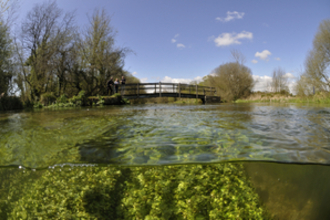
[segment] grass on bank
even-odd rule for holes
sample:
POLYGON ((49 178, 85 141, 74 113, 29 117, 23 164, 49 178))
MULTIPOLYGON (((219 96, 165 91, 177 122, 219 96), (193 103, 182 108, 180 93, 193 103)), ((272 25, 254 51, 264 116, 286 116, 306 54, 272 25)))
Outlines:
POLYGON ((316 95, 308 96, 293 96, 292 94, 272 93, 256 92, 251 94, 251 95, 244 99, 239 99, 234 102, 237 103, 263 103, 267 102, 284 103, 304 103, 323 104, 330 104, 330 93, 326 92, 321 92, 314 94, 316 95))

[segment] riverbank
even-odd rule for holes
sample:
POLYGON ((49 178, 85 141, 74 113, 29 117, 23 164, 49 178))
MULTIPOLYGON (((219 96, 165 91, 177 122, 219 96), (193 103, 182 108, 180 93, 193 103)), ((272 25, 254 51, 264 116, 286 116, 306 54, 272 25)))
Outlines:
POLYGON ((321 92, 312 96, 295 96, 291 94, 270 93, 256 92, 257 93, 252 93, 251 95, 244 99, 239 99, 234 102, 237 103, 253 103, 268 102, 289 103, 305 103, 326 104, 330 104, 330 94, 325 92, 321 92))
POLYGON ((76 96, 71 97, 73 98, 68 99, 64 96, 59 97, 54 103, 49 105, 45 105, 44 103, 38 103, 33 106, 36 108, 56 108, 67 107, 88 106, 92 106, 113 105, 117 105, 130 104, 130 102, 126 99, 122 97, 119 93, 117 93, 111 96, 93 96, 87 97, 83 94, 85 93, 80 93, 76 96))
POLYGON ((124 98, 119 94, 115 94, 111 96, 94 96, 86 97, 85 98, 83 94, 79 94, 69 99, 63 95, 52 102, 44 99, 41 101, 28 106, 24 106, 19 97, 8 97, 0 99, 0 111, 16 110, 18 109, 31 108, 33 105, 33 108, 64 108, 86 106, 93 106, 114 105, 137 104, 195 104, 199 105, 204 103, 201 99, 182 98, 172 97, 160 97, 144 99, 131 99, 129 100, 124 98))

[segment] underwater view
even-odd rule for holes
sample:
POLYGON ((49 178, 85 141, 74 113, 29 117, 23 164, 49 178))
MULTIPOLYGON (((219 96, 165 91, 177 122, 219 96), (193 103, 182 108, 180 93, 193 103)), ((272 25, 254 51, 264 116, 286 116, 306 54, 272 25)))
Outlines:
POLYGON ((0 113, 0 219, 330 219, 330 211, 327 207, 330 201, 330 107, 325 105, 307 105, 271 103, 257 104, 191 105, 159 104, 71 108, 54 110, 50 109, 13 111, 0 113))

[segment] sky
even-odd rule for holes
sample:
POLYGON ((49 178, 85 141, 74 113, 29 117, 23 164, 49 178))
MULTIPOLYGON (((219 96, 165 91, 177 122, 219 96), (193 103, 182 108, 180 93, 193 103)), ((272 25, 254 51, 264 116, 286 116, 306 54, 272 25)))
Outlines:
MULTIPOLYGON (((227 0, 105 0, 57 0, 58 6, 67 12, 75 10, 77 24, 82 27, 88 25, 88 15, 92 15, 94 9, 105 9, 111 18, 111 25, 117 32, 115 40, 117 46, 130 48, 133 52, 128 54, 125 59, 125 69, 144 82, 165 82, 188 83, 194 80, 199 80, 203 77, 213 72, 215 68, 225 63, 234 61, 231 54, 233 49, 241 52, 245 57, 246 61, 245 65, 251 69, 254 78, 257 82, 254 91, 264 91, 274 69, 280 67, 284 69, 289 80, 292 93, 294 82, 303 70, 304 66, 304 61, 308 52, 312 47, 313 39, 322 20, 330 18, 330 0, 278 0, 274 1, 262 0, 247 1, 227 0)), ((35 4, 44 2, 41 0, 21 0, 17 24, 21 23, 35 4)))

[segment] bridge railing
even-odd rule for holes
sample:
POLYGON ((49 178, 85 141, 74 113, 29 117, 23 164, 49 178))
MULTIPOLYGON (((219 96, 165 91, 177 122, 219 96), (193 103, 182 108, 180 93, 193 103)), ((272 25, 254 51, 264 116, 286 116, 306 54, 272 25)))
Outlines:
POLYGON ((164 93, 177 93, 179 98, 180 96, 181 98, 181 94, 191 94, 189 95, 196 94, 196 98, 199 95, 212 96, 216 96, 216 89, 213 87, 202 86, 186 84, 174 83, 164 83, 158 82, 160 83, 144 83, 128 84, 122 85, 120 84, 118 88, 119 90, 118 92, 123 95, 135 95, 139 96, 139 95, 155 93, 159 94, 160 98, 164 93))

